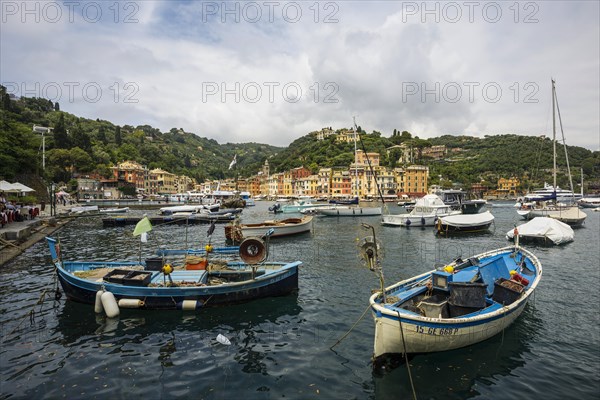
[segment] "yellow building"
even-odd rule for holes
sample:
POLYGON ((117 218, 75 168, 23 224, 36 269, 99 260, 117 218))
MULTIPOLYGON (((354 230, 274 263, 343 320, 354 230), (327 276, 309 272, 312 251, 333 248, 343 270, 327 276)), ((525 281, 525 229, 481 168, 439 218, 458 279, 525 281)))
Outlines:
POLYGON ((500 178, 498 181, 498 186, 497 193, 499 197, 517 196, 518 188, 520 186, 520 182, 519 178, 513 177, 507 179, 505 178, 500 178))
POLYGON ((318 181, 317 196, 330 196, 331 194, 330 188, 331 184, 332 168, 320 168, 318 173, 318 177, 319 183, 318 181))
POLYGON ((176 187, 177 193, 185 193, 185 192, 194 190, 195 184, 196 184, 195 179, 189 177, 184 175, 181 175, 176 177, 176 187))
POLYGON ((176 175, 166 171, 159 168, 157 168, 150 171, 151 180, 156 181, 157 187, 157 194, 176 194, 177 192, 176 180, 177 176, 176 175))
POLYGON ((337 142, 352 143, 356 140, 358 140, 358 137, 356 132, 352 129, 348 130, 344 129, 342 129, 337 136, 336 139, 337 142))

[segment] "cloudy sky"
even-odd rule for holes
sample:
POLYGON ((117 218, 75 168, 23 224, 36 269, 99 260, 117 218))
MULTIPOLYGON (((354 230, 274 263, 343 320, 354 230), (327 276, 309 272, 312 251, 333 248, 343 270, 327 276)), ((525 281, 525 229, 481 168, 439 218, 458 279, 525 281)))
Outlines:
POLYGON ((61 109, 83 117, 105 119, 121 125, 149 124, 165 132, 174 127, 224 142, 260 142, 283 146, 309 132, 325 127, 351 127, 353 116, 365 130, 378 130, 388 137, 394 129, 407 130, 423 139, 444 134, 480 136, 507 133, 530 135, 552 135, 551 77, 555 79, 566 142, 598 151, 600 146, 600 13, 598 1, 460 2, 341 1, 299 2, 261 1, 254 2, 122 1, 25 2, 1 0, 0 81, 15 95, 47 97, 60 103, 61 109))

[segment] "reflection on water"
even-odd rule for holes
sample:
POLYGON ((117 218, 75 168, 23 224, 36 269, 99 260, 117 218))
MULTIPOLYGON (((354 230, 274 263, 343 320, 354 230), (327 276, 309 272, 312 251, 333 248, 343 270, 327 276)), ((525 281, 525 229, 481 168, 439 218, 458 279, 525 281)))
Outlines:
MULTIPOLYGON (((481 386, 494 386, 502 377, 518 373, 519 368, 525 365, 526 359, 531 354, 531 343, 536 341, 537 331, 544 323, 535 315, 533 306, 529 303, 520 318, 508 329, 501 334, 472 346, 447 352, 417 355, 410 359, 410 367, 415 388, 419 398, 468 398, 480 395, 481 386), (440 396, 440 388, 447 390, 448 395, 440 396)), ((406 363, 400 363, 395 369, 385 372, 377 371, 373 374, 377 398, 410 398, 412 394, 406 363)), ((503 388, 502 398, 528 398, 535 397, 535 393, 527 393, 513 387, 503 388)))
MULTIPOLYGON (((406 365, 374 376, 370 362, 373 344, 373 321, 367 314, 332 352, 329 348, 351 328, 366 308, 371 290, 379 286, 376 277, 359 260, 356 243, 368 234, 359 224, 363 222, 374 225, 385 256, 383 263, 388 284, 430 269, 435 264, 509 245, 503 234, 521 221, 512 208, 493 207, 496 229, 487 234, 437 238, 433 229, 406 229, 380 226, 378 217, 352 218, 314 218, 312 234, 271 240, 270 256, 277 260, 303 260, 299 275, 299 292, 292 296, 264 299, 234 306, 190 312, 123 310, 118 320, 95 315, 91 306, 54 299, 54 277, 44 244, 37 244, 0 270, 0 398, 206 398, 210 399, 249 398, 408 398, 411 394, 406 365), (229 347, 215 340, 220 333, 232 341, 229 347), (45 290, 44 303, 37 304, 45 290)), ((544 277, 520 318, 502 334, 476 345, 445 353, 415 356, 410 362, 418 398, 595 398, 600 385, 598 376, 600 337, 597 307, 600 302, 600 273, 597 267, 600 213, 590 213, 583 229, 577 229, 574 243, 558 247, 529 247, 543 262, 544 277)), ((131 235, 133 227, 102 228, 100 218, 81 218, 59 231, 64 256, 69 259, 134 260, 153 255, 157 247, 201 247, 207 241, 205 225, 155 227, 145 245, 131 235)), ((244 221, 251 222, 274 218, 266 212, 270 203, 260 203, 243 214, 244 221)), ((223 227, 218 225, 211 242, 216 245, 224 243, 223 227)))

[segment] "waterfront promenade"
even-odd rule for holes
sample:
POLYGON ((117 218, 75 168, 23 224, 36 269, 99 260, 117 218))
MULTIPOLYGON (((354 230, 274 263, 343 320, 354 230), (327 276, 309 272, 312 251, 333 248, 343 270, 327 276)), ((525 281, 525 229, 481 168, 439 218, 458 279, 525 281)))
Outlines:
MULTIPOLYGON (((46 236, 56 231, 71 220, 68 218, 59 218, 50 215, 50 208, 46 207, 38 216, 33 219, 28 219, 21 221, 14 221, 0 228, 0 267, 22 253, 34 244, 41 240, 46 236)), ((73 205, 56 205, 56 214, 66 214, 73 205)))

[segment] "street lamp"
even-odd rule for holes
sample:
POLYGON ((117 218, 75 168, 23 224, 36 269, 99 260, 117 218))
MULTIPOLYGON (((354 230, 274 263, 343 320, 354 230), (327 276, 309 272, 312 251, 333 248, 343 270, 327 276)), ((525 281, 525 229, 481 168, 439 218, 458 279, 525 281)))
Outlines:
POLYGON ((43 155, 42 160, 42 165, 44 172, 45 170, 45 138, 44 134, 49 133, 55 128, 33 125, 33 127, 32 131, 37 133, 41 133, 42 137, 42 151, 43 155))

